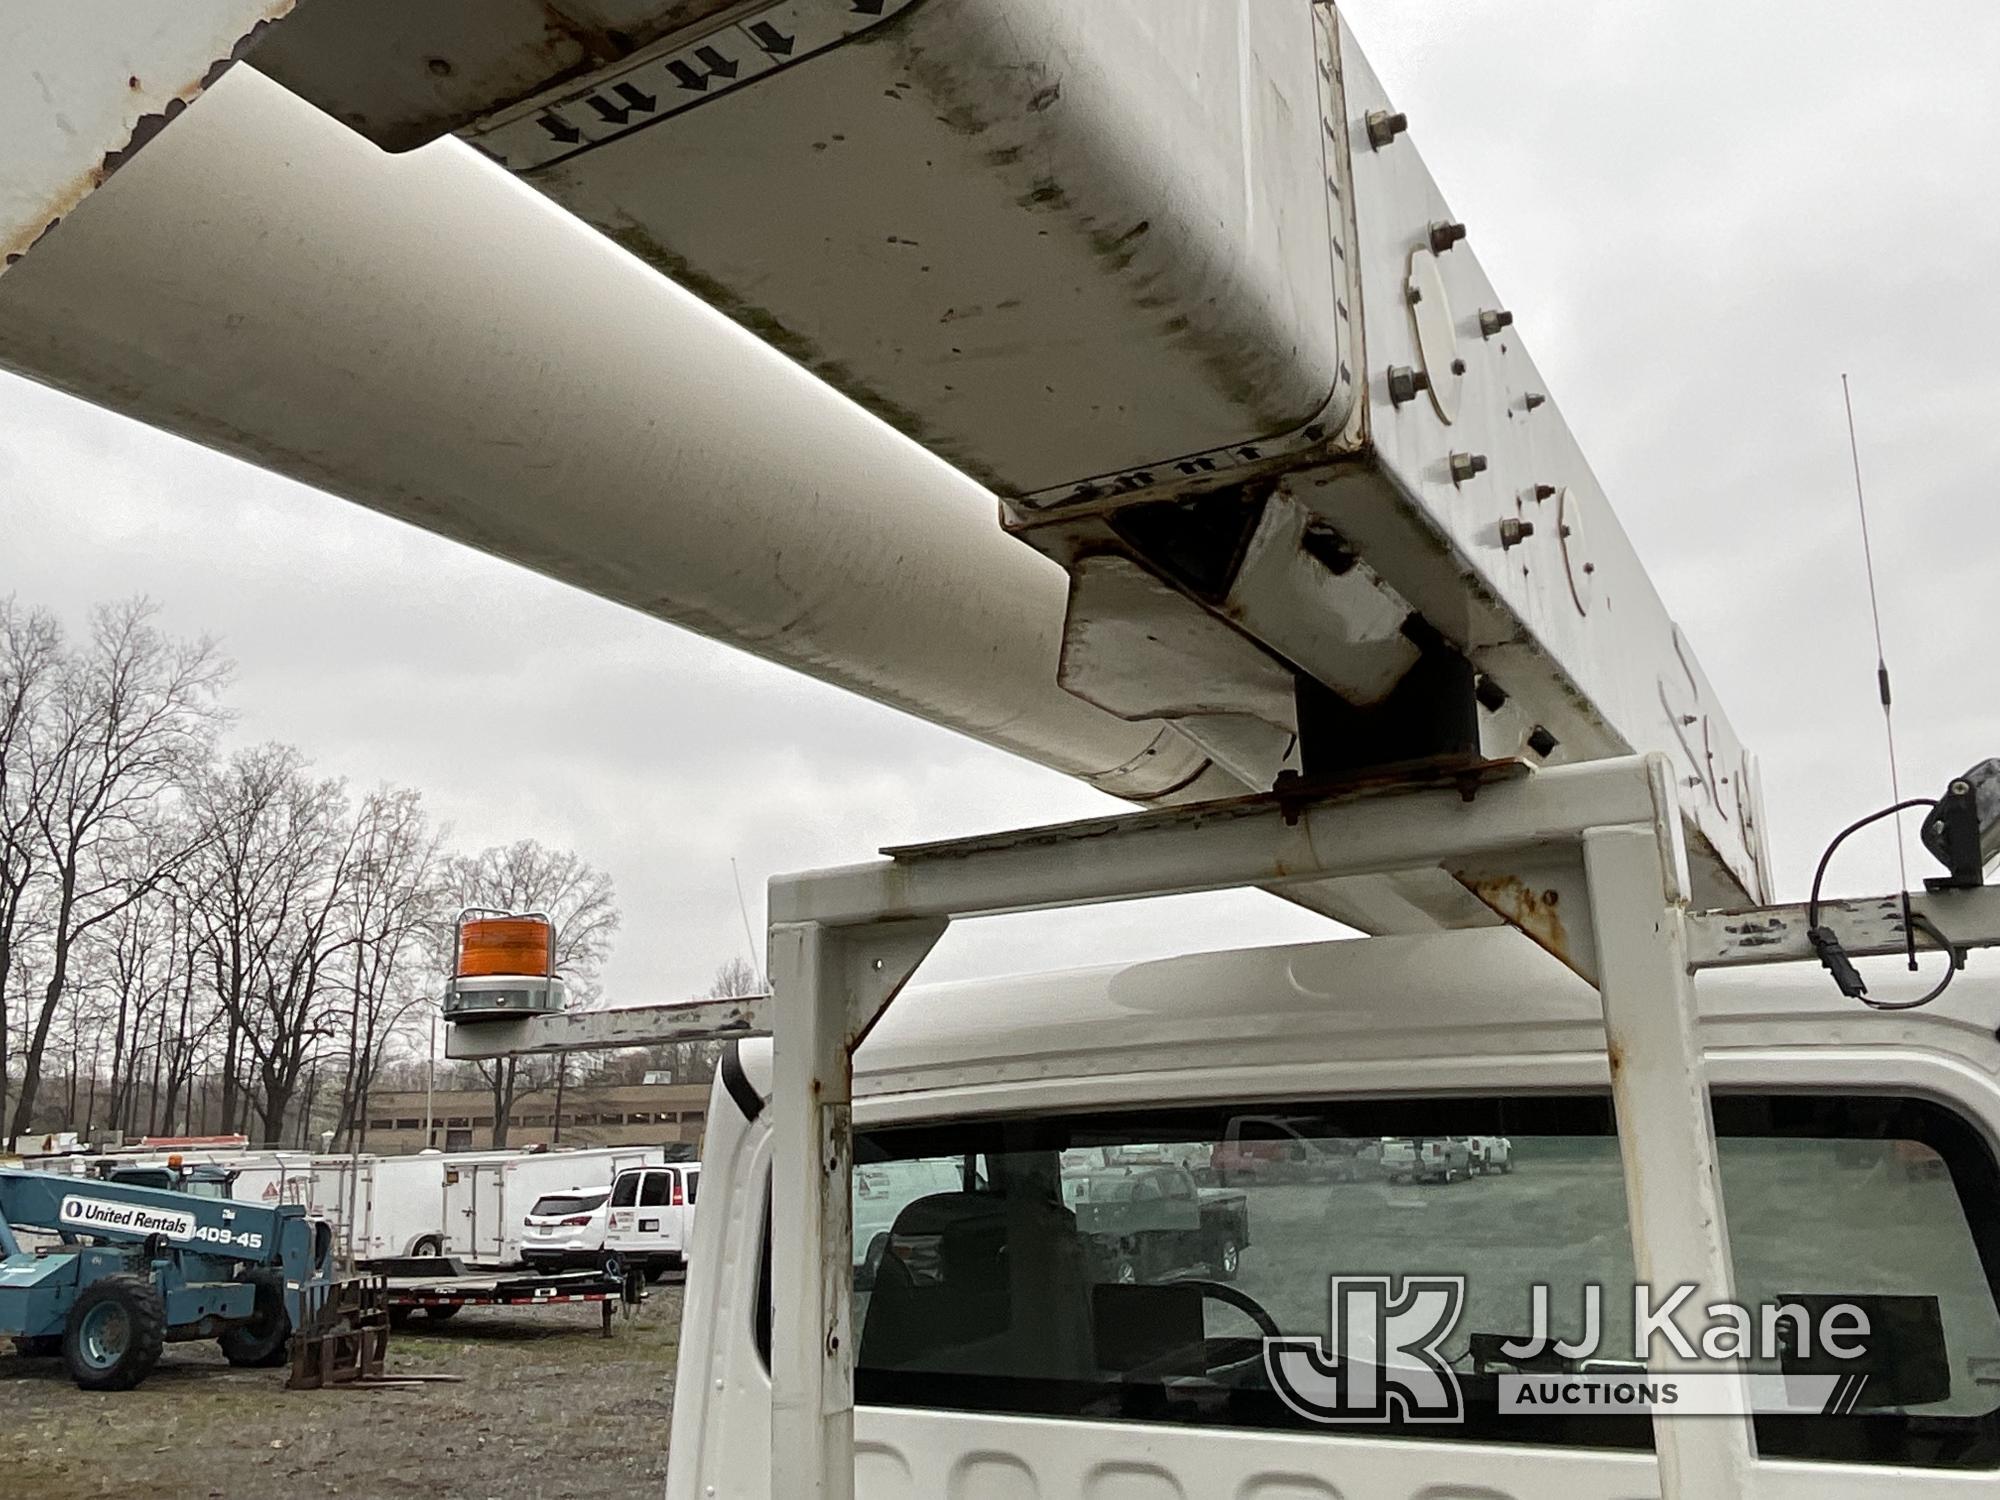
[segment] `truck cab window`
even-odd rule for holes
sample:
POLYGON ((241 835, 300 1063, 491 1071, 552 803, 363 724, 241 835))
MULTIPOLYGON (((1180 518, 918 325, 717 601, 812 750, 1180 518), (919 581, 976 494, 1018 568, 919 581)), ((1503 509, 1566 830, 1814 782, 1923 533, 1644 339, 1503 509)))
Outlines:
MULTIPOLYGON (((1262 1352, 1267 1335, 1327 1337, 1331 1276, 1463 1276, 1464 1307, 1444 1348, 1465 1394, 1465 1421, 1445 1426, 1393 1422, 1367 1430, 1427 1439, 1649 1448, 1648 1417, 1501 1412, 1498 1379, 1536 1367, 1496 1353, 1531 1336, 1538 1286, 1552 1338, 1575 1341, 1594 1331, 1602 1358, 1629 1365, 1634 1357, 1634 1283, 1622 1175, 1607 1099, 1547 1099, 1374 1101, 1286 1109, 1284 1129, 1242 1130, 1245 1111, 1205 1110, 902 1127, 857 1134, 854 1188, 857 1397, 863 1404, 1313 1430, 1274 1390, 1262 1352), (1601 1298, 1595 1330, 1584 1317, 1589 1288, 1601 1298)), ((1863 1306, 1887 1330, 1867 1355, 1868 1384, 1849 1415, 1766 1415, 1756 1421, 1766 1456, 2000 1469, 2000 1172, 1980 1134, 1945 1108, 1910 1100, 1717 1097, 1715 1108, 1740 1303, 1863 1306)), ((1752 1370, 1797 1374, 1790 1349, 1751 1357, 1752 1370)))

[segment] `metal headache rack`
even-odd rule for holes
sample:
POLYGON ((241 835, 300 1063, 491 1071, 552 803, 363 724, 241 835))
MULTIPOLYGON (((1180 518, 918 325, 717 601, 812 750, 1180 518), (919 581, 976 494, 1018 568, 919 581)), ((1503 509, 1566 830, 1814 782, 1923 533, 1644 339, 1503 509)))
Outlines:
MULTIPOLYGON (((1729 1299, 1734 1288, 1692 978, 1695 971, 1812 958, 1803 906, 1690 911, 1686 855, 1668 760, 1653 754, 1535 772, 1501 763, 1415 781, 1238 799, 897 849, 870 863, 778 878, 770 884, 770 996, 454 1026, 447 1050, 455 1058, 765 1035, 774 1037, 772 1263, 772 1493, 818 1500, 852 1496, 854 1334, 850 1325, 853 1054, 954 919, 1430 867, 1516 901, 1513 926, 1600 990, 1636 1271, 1650 1285, 1701 1284, 1709 1300, 1729 1299)), ((1676 1500, 1751 1494, 1754 1441, 1746 1408, 1743 1418, 1655 1423, 1663 1496, 1676 1500)), ((1900 897, 1824 903, 1820 921, 1838 926, 1851 956, 1902 953, 1908 941, 1900 897)), ((1911 902, 1961 949, 2000 944, 2000 889, 1934 892, 1911 902)))

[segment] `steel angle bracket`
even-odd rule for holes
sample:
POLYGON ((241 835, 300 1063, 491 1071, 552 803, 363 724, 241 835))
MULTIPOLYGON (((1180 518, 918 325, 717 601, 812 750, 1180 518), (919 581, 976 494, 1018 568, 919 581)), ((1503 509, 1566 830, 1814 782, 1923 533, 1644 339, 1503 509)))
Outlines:
POLYGON ((1463 864, 1450 871, 1455 879, 1496 914, 1594 987, 1599 983, 1598 951, 1588 878, 1580 845, 1523 851, 1519 857, 1463 864))

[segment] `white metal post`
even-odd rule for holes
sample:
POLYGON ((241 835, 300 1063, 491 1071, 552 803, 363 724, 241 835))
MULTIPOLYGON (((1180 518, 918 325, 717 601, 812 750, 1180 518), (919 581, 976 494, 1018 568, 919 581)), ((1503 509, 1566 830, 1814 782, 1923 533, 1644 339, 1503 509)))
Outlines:
MULTIPOLYGON (((1684 932, 1684 883, 1671 823, 1651 828, 1627 826, 1587 830, 1582 837, 1599 965, 1599 980, 1637 1277, 1655 1305, 1680 1285, 1698 1285, 1681 1326, 1697 1320, 1702 1306, 1734 1297, 1734 1277, 1724 1217, 1713 1124, 1684 932)), ((1756 1451, 1745 1398, 1742 1416, 1693 1419, 1656 1415, 1655 1436, 1662 1500, 1746 1500, 1752 1496, 1756 1451)), ((1650 1368, 1691 1367, 1660 1335, 1648 1355, 1650 1368)), ((1699 1363, 1698 1369, 1742 1374, 1740 1361, 1699 1363)))
POLYGON ((773 924, 769 958, 776 1005, 774 1028, 772 1267, 772 1494, 790 1500, 853 1500, 851 1367, 848 1355, 851 1279, 850 1127, 852 1062, 848 1044, 849 996, 843 934, 815 923, 773 924))

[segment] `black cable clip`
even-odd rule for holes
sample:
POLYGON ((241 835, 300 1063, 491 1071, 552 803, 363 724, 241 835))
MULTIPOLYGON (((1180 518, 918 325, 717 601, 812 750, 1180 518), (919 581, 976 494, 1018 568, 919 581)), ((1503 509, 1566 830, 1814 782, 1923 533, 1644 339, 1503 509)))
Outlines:
POLYGON ((1827 926, 1815 926, 1808 930, 1808 940, 1824 967, 1830 972, 1842 994, 1847 998, 1865 1000, 1867 995, 1866 983, 1847 955, 1836 934, 1827 926))

